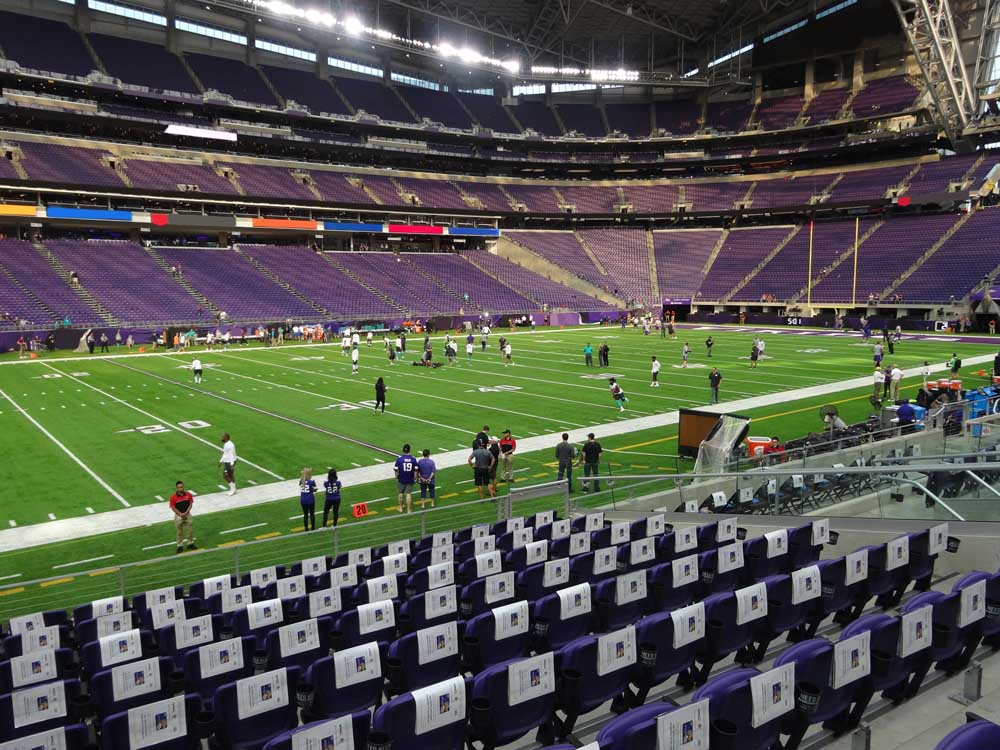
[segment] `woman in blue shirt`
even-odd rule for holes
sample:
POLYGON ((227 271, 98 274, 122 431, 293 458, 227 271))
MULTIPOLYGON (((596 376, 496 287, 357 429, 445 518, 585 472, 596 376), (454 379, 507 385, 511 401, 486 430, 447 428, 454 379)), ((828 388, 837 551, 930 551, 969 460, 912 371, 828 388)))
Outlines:
POLYGON ((315 530, 315 494, 317 490, 317 486, 315 481, 312 477, 312 467, 304 467, 301 473, 299 482, 300 496, 300 502, 302 507, 304 524, 304 531, 315 530))
POLYGON ((340 493, 342 485, 338 478, 337 471, 331 467, 328 472, 327 478, 324 484, 325 496, 322 524, 325 529, 327 525, 329 514, 332 508, 333 514, 333 527, 338 525, 341 497, 340 493))

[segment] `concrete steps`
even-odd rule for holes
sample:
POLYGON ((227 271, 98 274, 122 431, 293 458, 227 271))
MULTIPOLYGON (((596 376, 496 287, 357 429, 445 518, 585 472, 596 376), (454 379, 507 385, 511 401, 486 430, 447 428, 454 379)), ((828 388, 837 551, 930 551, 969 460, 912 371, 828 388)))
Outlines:
POLYGON ((105 323, 112 325, 120 323, 107 308, 103 306, 95 296, 81 284, 75 286, 70 279, 70 272, 56 256, 41 242, 35 242, 31 244, 73 291, 95 312, 102 318, 105 323))
MULTIPOLYGON (((174 280, 183 288, 201 305, 218 317, 220 309, 216 306, 201 293, 190 284, 183 276, 183 268, 181 268, 181 275, 174 280)), ((144 249, 151 258, 162 268, 169 274, 171 271, 171 264, 166 261, 153 247, 149 246, 143 245, 144 249)))

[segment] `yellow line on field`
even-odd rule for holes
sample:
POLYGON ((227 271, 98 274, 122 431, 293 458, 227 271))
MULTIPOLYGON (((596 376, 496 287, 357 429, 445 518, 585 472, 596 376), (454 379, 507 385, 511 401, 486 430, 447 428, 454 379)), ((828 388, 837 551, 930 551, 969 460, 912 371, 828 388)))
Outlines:
POLYGON ((42 588, 46 588, 52 586, 58 585, 71 582, 75 580, 75 577, 67 577, 44 582, 38 585, 42 588))
POLYGON ((281 532, 277 531, 271 532, 255 536, 255 540, 261 540, 276 537, 281 535, 281 532))
POLYGON ((538 478, 550 476, 548 472, 541 472, 532 475, 531 474, 532 478, 538 478))
POLYGON ((0 591, 0 597, 13 595, 25 592, 25 588, 24 586, 0 591))
POLYGON ((218 544, 217 547, 221 548, 235 546, 240 545, 245 543, 245 540, 239 539, 235 539, 237 540, 233 540, 218 544))
POLYGON ((96 577, 118 572, 121 568, 111 568, 103 570, 94 572, 88 574, 88 577, 96 577))
POLYGON ((449 499, 449 498, 458 496, 461 493, 455 492, 454 492, 442 495, 439 496, 439 499, 449 499))
POLYGON ((633 463, 632 468, 641 469, 646 469, 651 468, 647 465, 640 465, 634 464, 633 463))
POLYGON ((470 488, 472 489, 467 489, 462 492, 465 494, 469 494, 478 492, 478 488, 470 488))

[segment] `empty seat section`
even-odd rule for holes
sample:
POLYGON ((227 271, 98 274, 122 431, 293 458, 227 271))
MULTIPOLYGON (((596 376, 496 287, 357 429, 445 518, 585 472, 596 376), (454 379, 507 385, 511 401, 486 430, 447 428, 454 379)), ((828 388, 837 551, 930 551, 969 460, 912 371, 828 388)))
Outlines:
POLYGON ((17 62, 22 67, 36 70, 53 72, 84 77, 97 68, 78 33, 66 23, 18 13, 0 12, 0 46, 6 59, 17 62))
POLYGON ((470 130, 474 124, 466 112, 450 93, 406 85, 398 85, 395 90, 401 95, 420 118, 426 118, 430 120, 452 128, 470 130))
POLYGON ((236 174, 238 181, 248 195, 258 197, 279 198, 304 201, 317 201, 316 197, 303 182, 293 176, 288 168, 245 163, 231 163, 220 165, 233 170, 236 174))
POLYGON ((510 107, 510 110, 524 128, 533 130, 543 135, 559 136, 563 134, 558 122, 553 113, 544 102, 522 100, 517 105, 510 107))
POLYGON ((119 79, 124 83, 139 85, 158 90, 197 93, 198 89, 186 71, 177 55, 159 45, 137 40, 94 33, 88 36, 90 43, 102 61, 109 75, 119 79))
POLYGON ((694 99, 681 99, 672 101, 655 101, 653 107, 657 128, 676 135, 688 135, 693 133, 698 129, 702 115, 700 105, 694 99))
POLYGON ((649 103, 616 103, 605 105, 605 114, 611 129, 634 137, 645 137, 650 134, 651 126, 651 108, 649 103))
POLYGON ((560 104, 556 105, 561 120, 567 131, 573 131, 589 137, 604 137, 607 132, 601 112, 597 107, 591 104, 574 103, 570 104, 560 104))
POLYGON ((365 80, 342 77, 334 77, 335 84, 342 93, 356 110, 364 110, 367 114, 375 116, 382 120, 409 123, 415 122, 413 117, 393 89, 386 87, 380 82, 373 80, 365 80))
POLYGON ((574 233, 561 231, 509 231, 506 236, 512 240, 579 277, 602 288, 613 285, 612 277, 602 274, 587 254, 574 233))
POLYGON ((100 161, 108 154, 101 150, 47 143, 39 143, 22 141, 18 143, 22 156, 20 162, 30 180, 113 187, 124 187, 124 183, 115 171, 100 161))
POLYGON ((126 163, 126 172, 135 187, 173 192, 189 192, 193 186, 199 193, 222 195, 237 195, 236 189, 230 181, 216 172, 213 167, 201 163, 131 158, 126 163))
POLYGON ((704 300, 716 300, 726 295, 746 274, 748 269, 753 268, 765 258, 790 231, 788 227, 774 228, 735 230, 731 231, 700 287, 699 294, 704 300))
POLYGON ((719 131, 726 132, 739 132, 745 130, 752 108, 751 103, 747 100, 728 101, 708 102, 706 109, 705 125, 719 131))
POLYGON ((186 60, 206 89, 212 89, 231 96, 240 101, 276 106, 279 104, 257 70, 238 60, 195 53, 186 53, 186 60))
POLYGON ((591 229, 580 233, 582 237, 607 272, 622 296, 648 304, 659 303, 653 299, 645 231, 641 229, 625 228, 614 229, 591 229))
POLYGON ((845 87, 839 87, 822 91, 808 102, 804 115, 808 124, 819 124, 828 120, 836 119, 850 95, 850 90, 845 87))
POLYGON ((30 243, 21 240, 7 239, 0 239, 0 264, 23 286, 29 289, 55 313, 57 321, 68 317, 74 324, 91 324, 103 322, 100 315, 87 304, 40 254, 30 243))
POLYGON ((277 91, 279 95, 287 101, 291 100, 307 107, 315 114, 325 113, 336 115, 350 116, 351 112, 343 100, 331 86, 327 80, 321 79, 308 71, 266 65, 262 65, 261 70, 277 91))
POLYGON ((494 96, 460 92, 455 94, 478 122, 482 126, 496 132, 507 133, 517 133, 521 132, 504 107, 494 96))
POLYGON ((907 76, 900 75, 883 78, 866 83, 865 87, 856 95, 851 105, 851 109, 855 117, 862 117, 879 116, 901 112, 910 109, 921 92, 917 87, 912 84, 907 76))
POLYGON ((693 298, 701 282, 703 268, 721 235, 720 230, 697 230, 693 231, 669 231, 653 233, 653 242, 660 296, 666 298, 693 298))

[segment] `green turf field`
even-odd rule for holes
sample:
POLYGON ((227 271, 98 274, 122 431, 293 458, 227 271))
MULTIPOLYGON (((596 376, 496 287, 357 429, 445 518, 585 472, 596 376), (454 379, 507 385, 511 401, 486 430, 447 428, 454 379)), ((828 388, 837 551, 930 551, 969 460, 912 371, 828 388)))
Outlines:
MULTIPOLYGON (((676 426, 608 436, 618 421, 708 404, 708 368, 715 363, 723 373, 722 401, 789 392, 769 406, 745 412, 763 425, 756 431, 791 438, 819 428, 817 408, 836 401, 848 422, 862 419, 869 413, 868 388, 806 400, 791 392, 802 388, 871 374, 871 347, 852 337, 764 334, 767 357, 755 371, 747 366, 752 332, 735 328, 710 330, 716 342, 713 359, 705 357, 705 330, 681 329, 672 341, 631 329, 589 327, 513 334, 514 367, 504 367, 497 352, 495 331, 484 354, 477 339, 472 363, 466 362, 463 343, 457 364, 430 370, 405 363, 389 366, 378 341, 370 350, 362 344, 360 375, 354 375, 338 344, 232 348, 227 352, 197 352, 206 366, 204 383, 195 387, 189 369, 191 353, 109 357, 64 354, 0 367, 0 431, 5 449, 0 527, 30 537, 32 524, 160 503, 164 522, 87 539, 74 538, 0 555, 0 610, 16 602, 18 582, 172 554, 173 527, 164 501, 178 478, 200 495, 220 492, 219 436, 229 431, 239 451, 238 483, 242 489, 297 477, 302 466, 312 465, 319 480, 331 464, 341 471, 390 462, 405 441, 436 454, 468 448, 475 432, 486 423, 495 434, 508 427, 519 440, 572 428, 593 427, 606 450, 604 471, 617 474, 668 473, 689 467, 674 459, 676 426), (581 349, 588 341, 596 347, 606 340, 610 348, 610 369, 585 368, 581 349), (607 375, 617 375, 631 400, 621 415, 607 392, 607 375), (379 375, 387 380, 387 414, 373 414, 374 382, 379 375), (649 388, 650 356, 662 360, 661 388, 649 388), (689 368, 681 369, 681 348, 687 340, 693 349, 689 368)), ((210 515, 196 504, 196 534, 200 548, 229 548, 259 538, 286 537, 292 546, 300 523, 297 497, 210 515)), ((958 345, 963 359, 996 352, 995 346, 947 341, 904 341, 889 360, 905 368, 945 361, 958 345)), ((359 501, 369 501, 372 521, 395 515, 395 484, 390 479, 344 489, 344 509, 359 501)), ((443 469, 438 476, 439 505, 476 500, 468 468, 443 469)), ((551 447, 517 456, 518 485, 555 479, 551 447)), ((454 528, 496 513, 491 504, 435 514, 437 528, 454 528)), ((272 543, 251 547, 270 559, 288 559, 289 550, 272 543)), ((386 538, 420 531, 372 524, 386 538)), ((962 372, 969 384, 982 382, 976 366, 962 372)), ((422 337, 408 340, 408 360, 415 358, 422 337)), ((436 360, 442 360, 443 336, 433 338, 436 360)), ((910 378, 903 387, 918 388, 919 378, 910 378)))

